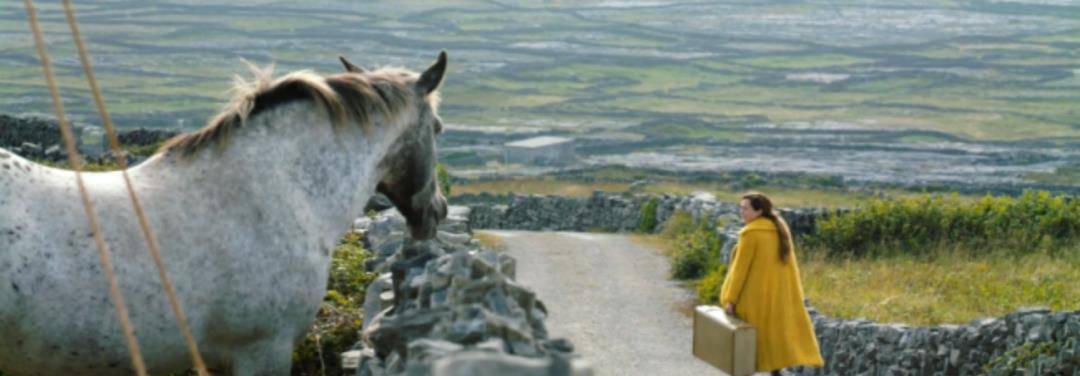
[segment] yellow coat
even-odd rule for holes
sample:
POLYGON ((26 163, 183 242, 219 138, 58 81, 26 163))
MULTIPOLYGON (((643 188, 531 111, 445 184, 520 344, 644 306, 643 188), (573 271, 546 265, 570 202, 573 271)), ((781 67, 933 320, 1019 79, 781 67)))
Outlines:
POLYGON ((797 365, 815 366, 820 367, 824 365, 812 324, 803 302, 804 295, 794 251, 788 255, 787 262, 781 262, 779 258, 779 238, 775 224, 767 218, 760 217, 748 223, 740 232, 737 245, 728 273, 722 286, 720 300, 722 307, 734 302, 736 316, 755 326, 757 331, 757 371, 766 372, 797 365))

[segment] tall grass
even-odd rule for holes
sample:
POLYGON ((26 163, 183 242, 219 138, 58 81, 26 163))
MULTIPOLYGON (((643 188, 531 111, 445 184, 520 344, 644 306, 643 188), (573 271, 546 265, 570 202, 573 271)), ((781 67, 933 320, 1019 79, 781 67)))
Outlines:
POLYGON ((805 295, 825 315, 846 319, 867 318, 882 322, 901 322, 912 325, 963 324, 975 319, 1002 316, 1023 307, 1041 306, 1060 311, 1080 309, 1080 245, 1074 244, 1053 255, 1042 250, 1019 254, 992 252, 964 247, 936 247, 919 255, 894 253, 890 256, 868 257, 829 257, 823 249, 807 249, 798 254, 805 295))
POLYGON ((1019 197, 986 197, 973 201, 960 199, 955 196, 924 196, 871 201, 856 210, 820 221, 816 232, 800 240, 802 276, 807 297, 825 314, 845 318, 865 317, 880 321, 893 321, 919 325, 961 323, 983 317, 1000 316, 1026 306, 1043 306, 1056 310, 1080 309, 1080 221, 1080 201, 1064 196, 1053 196, 1046 192, 1027 192, 1019 197))
POLYGON ((651 197, 642 207, 640 211, 641 215, 636 231, 639 233, 651 233, 656 226, 656 218, 658 203, 659 200, 655 197, 651 197))

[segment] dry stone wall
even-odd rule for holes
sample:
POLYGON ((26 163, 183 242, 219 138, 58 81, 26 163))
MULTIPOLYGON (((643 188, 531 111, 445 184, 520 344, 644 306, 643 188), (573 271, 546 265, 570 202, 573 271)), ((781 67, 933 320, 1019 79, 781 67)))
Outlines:
MULTIPOLYGON (((709 193, 698 193, 684 196, 676 195, 654 195, 638 194, 630 195, 596 192, 589 197, 582 198, 539 195, 510 195, 502 196, 480 195, 465 197, 456 197, 459 201, 471 202, 469 223, 472 228, 529 230, 630 232, 638 230, 643 218, 643 208, 655 199, 655 219, 648 231, 652 232, 661 231, 663 223, 678 211, 687 212, 696 219, 706 219, 712 221, 725 216, 736 219, 738 204, 734 202, 721 202, 709 193)), ((823 209, 780 209, 795 234, 804 234, 814 231, 816 220, 836 212, 823 209)))
POLYGON ((943 325, 923 327, 877 323, 867 320, 843 320, 826 317, 810 306, 809 310, 825 364, 824 368, 798 368, 793 370, 795 375, 985 375, 1080 375, 1080 311, 1055 312, 1042 308, 1025 308, 1001 317, 975 320, 965 325, 943 325), (1023 357, 1008 352, 1025 344, 1030 345, 1051 344, 1061 349, 1053 355, 1035 355, 1027 367, 1018 373, 1007 365, 1023 357), (1004 355, 996 367, 984 368, 991 360, 1004 355))
POLYGON ((405 220, 393 209, 385 210, 373 218, 360 218, 354 227, 365 232, 366 246, 375 253, 376 259, 369 267, 381 276, 368 287, 364 309, 363 341, 352 351, 343 355, 343 364, 356 364, 356 375, 591 375, 592 371, 588 364, 573 352, 573 346, 567 339, 549 339, 544 321, 548 310, 531 290, 515 281, 516 262, 512 257, 483 248, 471 238, 467 224, 468 208, 451 206, 449 218, 441 226, 436 239, 422 242, 412 241, 405 233, 405 220))

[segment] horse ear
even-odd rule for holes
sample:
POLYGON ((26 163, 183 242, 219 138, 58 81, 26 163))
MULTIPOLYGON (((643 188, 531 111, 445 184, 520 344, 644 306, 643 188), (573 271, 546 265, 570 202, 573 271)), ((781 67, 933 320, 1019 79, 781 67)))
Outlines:
POLYGON ((447 64, 447 55, 445 51, 440 51, 437 61, 425 71, 422 74, 417 83, 417 87, 421 93, 425 95, 434 91, 438 88, 442 81, 447 64))
POLYGON ((343 64, 346 70, 346 71, 354 73, 362 73, 366 71, 362 68, 353 64, 344 57, 339 55, 339 59, 343 64))

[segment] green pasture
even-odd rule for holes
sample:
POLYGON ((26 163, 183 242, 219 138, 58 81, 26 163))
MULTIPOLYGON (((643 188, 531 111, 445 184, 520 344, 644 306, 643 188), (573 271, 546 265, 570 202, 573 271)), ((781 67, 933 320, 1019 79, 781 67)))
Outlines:
MULTIPOLYGON (((473 125, 572 123, 579 118, 582 130, 629 122, 667 124, 669 116, 757 116, 776 122, 837 120, 885 130, 908 129, 937 131, 976 141, 1073 140, 1080 138, 1078 79, 1080 28, 1066 28, 1008 36, 969 36, 939 39, 919 44, 832 48, 827 41, 797 37, 722 36, 709 41, 701 34, 671 35, 662 27, 683 10, 619 8, 580 9, 580 4, 525 3, 505 6, 472 0, 434 3, 410 2, 353 7, 343 12, 318 8, 293 15, 212 5, 180 9, 139 4, 137 18, 116 7, 83 6, 81 20, 108 103, 115 115, 201 110, 211 113, 226 99, 233 75, 249 76, 241 58, 262 66, 276 62, 279 73, 308 66, 324 72, 342 52, 363 66, 402 65, 402 58, 443 47, 451 52, 451 75, 444 88, 444 114, 448 122, 473 125), (845 75, 849 78, 828 82, 796 80, 793 75, 845 75), (361 31, 353 41, 342 35, 361 31)), ((24 96, 42 94, 44 85, 23 20, 14 17, 0 21, 0 31, 24 36, 0 41, 0 57, 11 56, 0 68, 0 112, 26 112, 24 96)), ((39 4, 63 91, 85 98, 85 85, 57 5, 39 4)), ((815 4, 759 4, 751 12, 799 16, 823 11, 815 4)), ((683 137, 733 137, 730 132, 670 125, 652 133, 683 137)), ((952 11, 978 9, 945 3, 931 6, 952 11)), ((14 15, 24 12, 18 3, 3 6, 14 15)))

